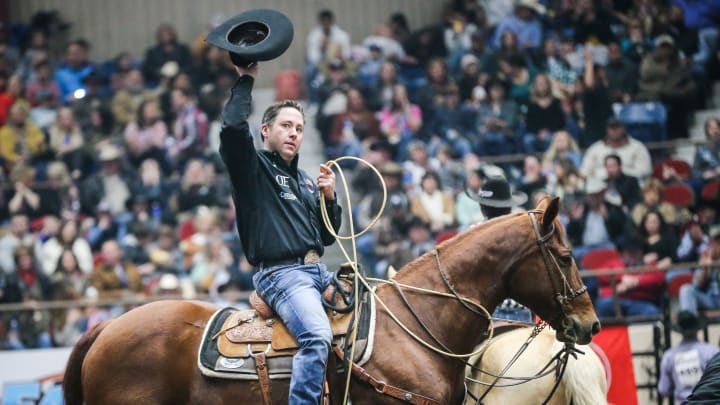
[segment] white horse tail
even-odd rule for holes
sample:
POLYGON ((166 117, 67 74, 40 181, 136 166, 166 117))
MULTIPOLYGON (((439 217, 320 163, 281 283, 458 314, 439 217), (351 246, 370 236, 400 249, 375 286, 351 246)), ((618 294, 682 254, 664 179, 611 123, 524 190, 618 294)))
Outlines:
MULTIPOLYGON (((591 347, 583 345, 578 347, 584 354, 577 354, 577 358, 570 356, 562 380, 562 384, 567 398, 571 400, 573 405, 607 405, 607 380, 604 366, 596 354, 591 347), (588 384, 588 381, 597 381, 597 384, 588 384)), ((562 349, 563 344, 555 341, 553 345, 553 352, 557 352, 562 349)))

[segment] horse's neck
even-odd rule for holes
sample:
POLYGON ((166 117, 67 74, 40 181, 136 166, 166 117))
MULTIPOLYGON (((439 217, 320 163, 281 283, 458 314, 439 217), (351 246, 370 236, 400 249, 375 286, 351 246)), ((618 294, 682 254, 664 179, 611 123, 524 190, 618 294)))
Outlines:
MULTIPOLYGON (((527 235, 522 235, 523 227, 518 226, 518 216, 512 216, 479 225, 440 245, 437 249, 440 267, 459 296, 471 299, 480 304, 491 314, 496 306, 507 296, 502 275, 523 250, 522 241, 527 240, 527 235)), ((488 327, 488 322, 466 308, 457 299, 442 297, 427 298, 423 295, 413 300, 416 310, 428 324, 432 324, 433 333, 456 352, 469 352, 483 339, 482 332, 488 327)), ((434 252, 429 252, 411 263, 401 270, 396 278, 399 282, 440 292, 449 293, 448 288, 442 278, 434 252)))

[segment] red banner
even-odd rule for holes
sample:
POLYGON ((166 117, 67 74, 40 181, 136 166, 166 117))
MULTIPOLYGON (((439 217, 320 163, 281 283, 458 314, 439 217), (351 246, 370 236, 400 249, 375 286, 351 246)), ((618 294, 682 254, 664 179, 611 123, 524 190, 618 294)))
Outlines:
POLYGON ((622 405, 637 405, 638 403, 636 386, 629 335, 627 326, 603 326, 601 332, 593 338, 591 346, 598 355, 605 366, 609 387, 607 399, 609 404, 622 405))

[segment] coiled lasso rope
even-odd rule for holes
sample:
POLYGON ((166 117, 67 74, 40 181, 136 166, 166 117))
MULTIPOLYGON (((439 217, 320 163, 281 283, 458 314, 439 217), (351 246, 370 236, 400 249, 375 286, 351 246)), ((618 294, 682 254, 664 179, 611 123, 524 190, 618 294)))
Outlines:
MULTIPOLYGON (((456 354, 442 350, 425 341, 413 332, 392 312, 369 284, 370 282, 390 284, 389 280, 362 277, 358 270, 356 238, 368 232, 382 216, 387 200, 387 187, 381 174, 374 166, 365 160, 354 156, 343 156, 325 163, 329 168, 336 167, 343 185, 346 199, 350 231, 349 236, 342 236, 336 233, 328 214, 324 195, 321 194, 320 203, 321 215, 325 226, 329 233, 334 236, 341 250, 353 269, 354 277, 354 300, 355 304, 353 330, 357 331, 359 319, 359 280, 398 326, 414 339, 427 348, 439 354, 453 358, 468 358, 483 353, 494 334, 494 327, 491 315, 483 305, 471 299, 450 294, 404 284, 397 283, 400 287, 420 293, 459 299, 481 310, 489 322, 487 339, 479 348, 469 354, 456 354), (382 186, 383 194, 382 204, 377 214, 366 228, 356 234, 352 218, 352 206, 348 184, 339 162, 344 160, 353 160, 368 166, 378 177, 382 186), (352 259, 341 242, 350 239, 352 247, 352 259)), ((343 403, 347 404, 352 373, 348 370, 343 403)), ((355 352, 357 332, 354 332, 352 337, 350 357, 348 361, 353 362, 355 352)))

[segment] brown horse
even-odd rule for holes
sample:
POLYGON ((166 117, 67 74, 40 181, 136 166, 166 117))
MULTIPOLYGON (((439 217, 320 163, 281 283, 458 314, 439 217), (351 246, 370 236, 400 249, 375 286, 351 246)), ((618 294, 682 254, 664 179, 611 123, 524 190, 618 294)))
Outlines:
MULTIPOLYGON (((395 279, 399 283, 457 295, 479 303, 491 312, 505 297, 511 297, 532 309, 558 330, 557 339, 585 344, 599 331, 600 325, 564 238, 564 230, 557 218, 559 199, 545 198, 533 212, 505 216, 474 227, 439 245, 435 251, 426 253, 401 269, 395 279)), ((197 366, 197 353, 204 324, 218 308, 212 305, 190 302, 161 301, 137 308, 88 332, 77 344, 69 361, 63 386, 67 404, 178 404, 263 403, 257 381, 226 380, 202 376, 197 366)), ((465 363, 432 351, 420 344, 393 321, 383 309, 377 312, 375 344, 372 358, 363 366, 371 376, 390 385, 431 398, 441 404, 459 404, 464 396, 465 363)), ((468 310, 466 304, 457 299, 406 290, 407 305, 392 284, 377 287, 377 294, 400 320, 425 342, 434 342, 427 331, 419 326, 418 317, 437 340, 455 353, 470 353, 482 340, 490 321, 468 310)), ((398 400, 379 393, 371 386, 354 378, 350 393, 353 404, 397 404, 398 400)), ((272 391, 274 403, 287 403, 288 380, 272 380, 272 391)), ((342 397, 344 382, 336 373, 329 373, 334 404, 342 397)))

